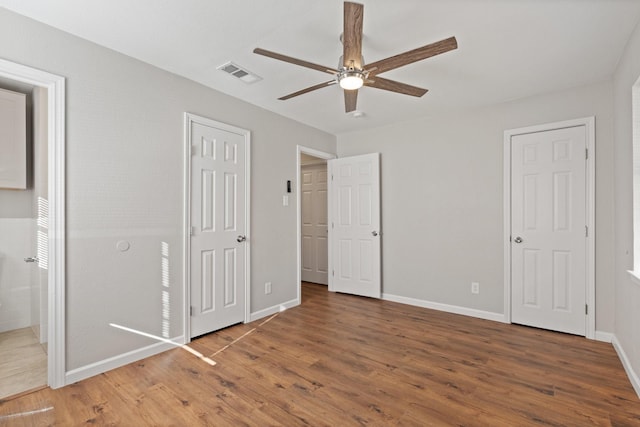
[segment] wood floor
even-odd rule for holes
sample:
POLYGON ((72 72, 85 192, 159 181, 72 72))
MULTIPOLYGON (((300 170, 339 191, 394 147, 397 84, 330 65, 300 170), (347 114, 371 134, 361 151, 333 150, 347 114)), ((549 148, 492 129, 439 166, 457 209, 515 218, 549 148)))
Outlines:
POLYGON ((47 385, 47 353, 30 327, 0 333, 0 399, 22 392, 47 385))
POLYGON ((453 425, 476 426, 640 426, 640 403, 611 345, 573 336, 460 316, 384 301, 330 293, 322 285, 303 285, 303 305, 251 324, 240 325, 197 339, 189 346, 203 358, 179 348, 57 390, 46 389, 10 400, 0 401, 0 425, 23 426, 39 425, 200 426, 258 426, 281 425, 344 426, 371 425, 444 426, 453 425))

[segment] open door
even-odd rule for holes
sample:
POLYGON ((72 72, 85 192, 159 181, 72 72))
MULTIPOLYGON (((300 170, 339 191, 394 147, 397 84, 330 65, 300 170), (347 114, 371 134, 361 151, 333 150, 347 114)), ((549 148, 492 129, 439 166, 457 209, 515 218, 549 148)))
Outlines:
POLYGON ((328 168, 331 179, 329 190, 331 226, 329 230, 331 251, 330 258, 329 290, 332 291, 377 298, 381 297, 381 257, 380 210, 379 153, 341 158, 328 161, 328 168))

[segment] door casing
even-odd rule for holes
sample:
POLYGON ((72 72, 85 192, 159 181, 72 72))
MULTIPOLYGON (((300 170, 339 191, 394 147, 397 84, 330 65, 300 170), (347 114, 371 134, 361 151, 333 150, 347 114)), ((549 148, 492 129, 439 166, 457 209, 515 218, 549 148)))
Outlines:
POLYGON ((511 323, 511 236, 511 140, 513 136, 530 133, 547 131, 578 126, 585 126, 587 155, 586 164, 586 219, 588 230, 586 246, 587 255, 585 260, 586 276, 586 303, 589 308, 586 317, 586 338, 595 339, 595 222, 595 117, 588 117, 527 127, 508 130, 504 132, 503 169, 503 185, 504 195, 503 216, 504 226, 503 230, 504 278, 504 304, 505 322, 511 323))
POLYGON ((190 275, 191 257, 191 237, 190 233, 191 227, 191 160, 192 156, 191 139, 191 123, 197 123, 238 134, 243 135, 246 143, 245 168, 246 179, 245 192, 245 202, 246 245, 244 245, 245 255, 245 264, 244 268, 245 280, 244 290, 245 294, 244 323, 248 323, 250 319, 250 244, 251 240, 250 225, 250 181, 250 146, 250 131, 190 113, 185 113, 184 128, 184 209, 183 216, 184 228, 183 251, 184 255, 183 266, 183 272, 184 276, 183 285, 184 311, 183 333, 185 343, 191 342, 191 318, 190 314, 191 294, 191 279, 190 275))
POLYGON ((0 59, 0 76, 5 78, 43 88, 47 91, 48 185, 49 216, 48 221, 48 346, 48 385, 52 388, 58 388, 66 385, 66 325, 65 321, 66 263, 65 198, 65 149, 66 145, 65 132, 65 78, 60 76, 9 61, 0 59))

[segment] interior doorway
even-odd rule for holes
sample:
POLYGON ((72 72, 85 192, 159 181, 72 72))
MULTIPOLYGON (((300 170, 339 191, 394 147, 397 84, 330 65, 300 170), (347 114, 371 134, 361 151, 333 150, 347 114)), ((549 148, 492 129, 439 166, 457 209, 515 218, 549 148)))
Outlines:
MULTIPOLYGON (((23 129, 24 154, 17 156, 26 160, 25 168, 15 176, 25 179, 25 185, 12 189, 10 184, 0 186, 0 288, 0 362, 0 399, 47 385, 47 346, 48 336, 47 313, 47 253, 41 249, 45 243, 46 223, 47 175, 47 137, 46 114, 47 110, 46 93, 42 88, 0 77, 0 100, 4 102, 0 107, 0 120, 3 124, 0 132, 16 129, 16 125, 23 129)), ((14 140, 3 132, 3 141, 14 140)), ((12 150, 3 144, 2 149, 12 150)))
POLYGON ((327 161, 336 158, 336 154, 324 152, 306 147, 297 146, 297 184, 296 188, 297 198, 298 273, 298 301, 301 301, 301 282, 307 282, 328 285, 329 278, 328 273, 329 256, 328 237, 328 182, 327 161))
POLYGON ((38 310, 40 316, 39 323, 38 340, 43 339, 47 341, 47 349, 46 384, 53 388, 65 386, 65 234, 65 81, 63 77, 6 60, 0 59, 0 79, 20 85, 26 85, 36 89, 43 105, 40 118, 45 122, 43 126, 43 148, 47 148, 40 160, 46 167, 42 173, 41 191, 37 199, 37 207, 34 245, 26 258, 38 258, 38 268, 31 276, 36 277, 43 287, 39 306, 46 307, 46 311, 38 310))
POLYGON ((302 153, 300 161, 301 167, 299 182, 301 197, 301 250, 302 254, 301 271, 301 281, 324 285, 328 285, 328 199, 327 160, 315 157, 302 153))

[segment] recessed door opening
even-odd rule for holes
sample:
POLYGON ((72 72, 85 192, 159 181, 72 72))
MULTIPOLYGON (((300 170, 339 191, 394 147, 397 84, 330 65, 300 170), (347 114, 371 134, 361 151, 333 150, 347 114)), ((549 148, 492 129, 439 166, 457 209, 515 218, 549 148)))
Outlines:
POLYGON ((15 190, 7 182, 8 172, 15 164, 3 165, 2 184, 0 191, 0 291, 0 361, 0 399, 47 385, 48 302, 47 251, 48 186, 47 165, 47 92, 44 88, 0 77, 0 98, 3 102, 0 114, 0 157, 10 158, 12 153, 10 131, 19 127, 23 133, 21 147, 24 151, 10 163, 27 160, 24 169, 18 174, 25 183, 15 190), (14 112, 19 118, 18 122, 11 116, 14 112))
POLYGON ((327 286, 329 281, 328 272, 329 259, 328 236, 329 231, 328 218, 328 181, 327 160, 335 158, 333 154, 322 152, 304 147, 298 146, 298 184, 296 189, 298 202, 298 299, 301 299, 301 283, 306 282, 327 286))
POLYGON ((301 281, 324 285, 328 285, 328 229, 327 164, 326 160, 302 153, 300 158, 301 172, 299 181, 301 197, 301 250, 302 254, 301 281))

